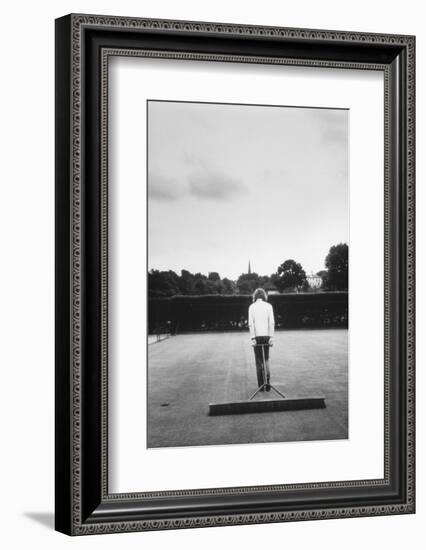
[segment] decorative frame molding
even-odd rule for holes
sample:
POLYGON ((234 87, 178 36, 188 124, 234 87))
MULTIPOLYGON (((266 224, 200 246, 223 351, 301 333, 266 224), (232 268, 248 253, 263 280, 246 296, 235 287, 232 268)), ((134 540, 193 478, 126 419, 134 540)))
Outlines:
POLYGON ((414 513, 414 383, 414 300, 415 42, 415 37, 330 31, 84 15, 70 15, 56 21, 56 389, 56 529, 74 535, 162 529, 410 513, 414 513), (371 480, 147 493, 109 494, 107 473, 108 333, 108 169, 107 127, 108 123, 108 58, 115 55, 250 63, 294 65, 383 71, 385 82, 385 194, 385 431, 384 436, 385 474, 383 480, 371 480), (177 497, 188 499, 188 508, 180 511, 172 506, 177 497), (294 506, 296 496, 304 502, 304 509, 294 506), (217 512, 204 512, 204 506, 212 507, 213 499, 217 512), (321 503, 321 495, 327 496, 330 504, 321 503), (352 505, 342 503, 352 498, 352 505))

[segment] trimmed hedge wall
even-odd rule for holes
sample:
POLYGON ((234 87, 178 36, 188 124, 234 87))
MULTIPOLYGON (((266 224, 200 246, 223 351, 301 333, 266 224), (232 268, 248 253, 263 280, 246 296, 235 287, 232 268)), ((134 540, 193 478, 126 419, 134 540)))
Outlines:
MULTIPOLYGON (((169 298, 149 298, 148 303, 148 327, 150 333, 172 332, 172 334, 199 331, 217 331, 248 330, 248 308, 252 301, 250 295, 205 295, 203 296, 176 296, 169 298)), ((348 327, 348 292, 325 292, 318 293, 284 294, 270 296, 269 301, 274 309, 276 328, 295 328, 348 327)))

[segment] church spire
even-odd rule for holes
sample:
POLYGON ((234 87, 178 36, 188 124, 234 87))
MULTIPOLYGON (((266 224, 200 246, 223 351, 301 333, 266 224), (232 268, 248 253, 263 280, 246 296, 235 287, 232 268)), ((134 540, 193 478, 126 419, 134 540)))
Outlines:
POLYGON ((251 274, 251 264, 249 259, 248 266, 248 274, 251 274))

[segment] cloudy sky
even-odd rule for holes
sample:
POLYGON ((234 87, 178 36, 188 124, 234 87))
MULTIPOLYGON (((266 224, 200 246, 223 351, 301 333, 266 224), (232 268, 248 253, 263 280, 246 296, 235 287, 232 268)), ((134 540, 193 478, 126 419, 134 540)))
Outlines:
POLYGON ((236 278, 247 269, 249 259, 253 270, 260 274, 272 274, 284 260, 291 258, 301 262, 307 273, 316 272, 324 267, 324 260, 331 245, 348 241, 349 233, 348 205, 348 136, 349 110, 148 101, 148 269, 200 272, 218 271, 222 277, 236 278))

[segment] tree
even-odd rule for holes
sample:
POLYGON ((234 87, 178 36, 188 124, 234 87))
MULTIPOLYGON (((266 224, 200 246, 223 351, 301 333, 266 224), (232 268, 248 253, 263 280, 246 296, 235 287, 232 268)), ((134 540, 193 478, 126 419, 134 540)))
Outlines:
POLYGON ((193 274, 186 270, 181 270, 181 274, 179 282, 179 286, 181 294, 187 295, 191 295, 194 294, 195 279, 193 274))
POLYGON ((317 277, 318 276, 322 279, 321 288, 327 288, 327 278, 328 272, 325 270, 321 270, 316 273, 317 277))
POLYGON ((179 284, 180 280, 178 275, 173 270, 166 271, 152 270, 148 272, 148 292, 150 297, 168 297, 179 294, 179 284))
POLYGON ((271 282, 270 279, 270 277, 266 275, 262 276, 259 276, 259 287, 264 288, 271 282))
POLYGON ((237 289, 240 294, 252 294, 256 288, 258 288, 260 285, 259 277, 257 273, 246 273, 240 275, 237 281, 237 289))
POLYGON ((194 293, 198 295, 201 295, 208 294, 207 281, 207 277, 204 275, 200 273, 196 273, 194 276, 194 293))
POLYGON ((220 281, 220 277, 219 273, 215 272, 209 272, 208 277, 209 280, 215 282, 220 281))
POLYGON ((236 289, 236 285, 235 282, 225 277, 222 281, 224 291, 222 292, 225 294, 235 294, 236 289))
POLYGON ((312 291, 312 289, 307 279, 305 279, 302 284, 302 291, 304 292, 308 292, 312 291))
POLYGON ((325 265, 327 269, 326 286, 328 290, 348 290, 348 245, 345 243, 340 243, 331 247, 325 261, 325 265))
POLYGON ((274 286, 278 289, 278 282, 280 278, 281 277, 277 274, 279 273, 274 273, 269 276, 270 281, 270 284, 274 286))
POLYGON ((303 269, 301 264, 292 259, 288 259, 279 266, 277 271, 278 277, 274 281, 275 284, 280 291, 283 291, 292 289, 296 289, 302 285, 306 279, 306 274, 303 269))

